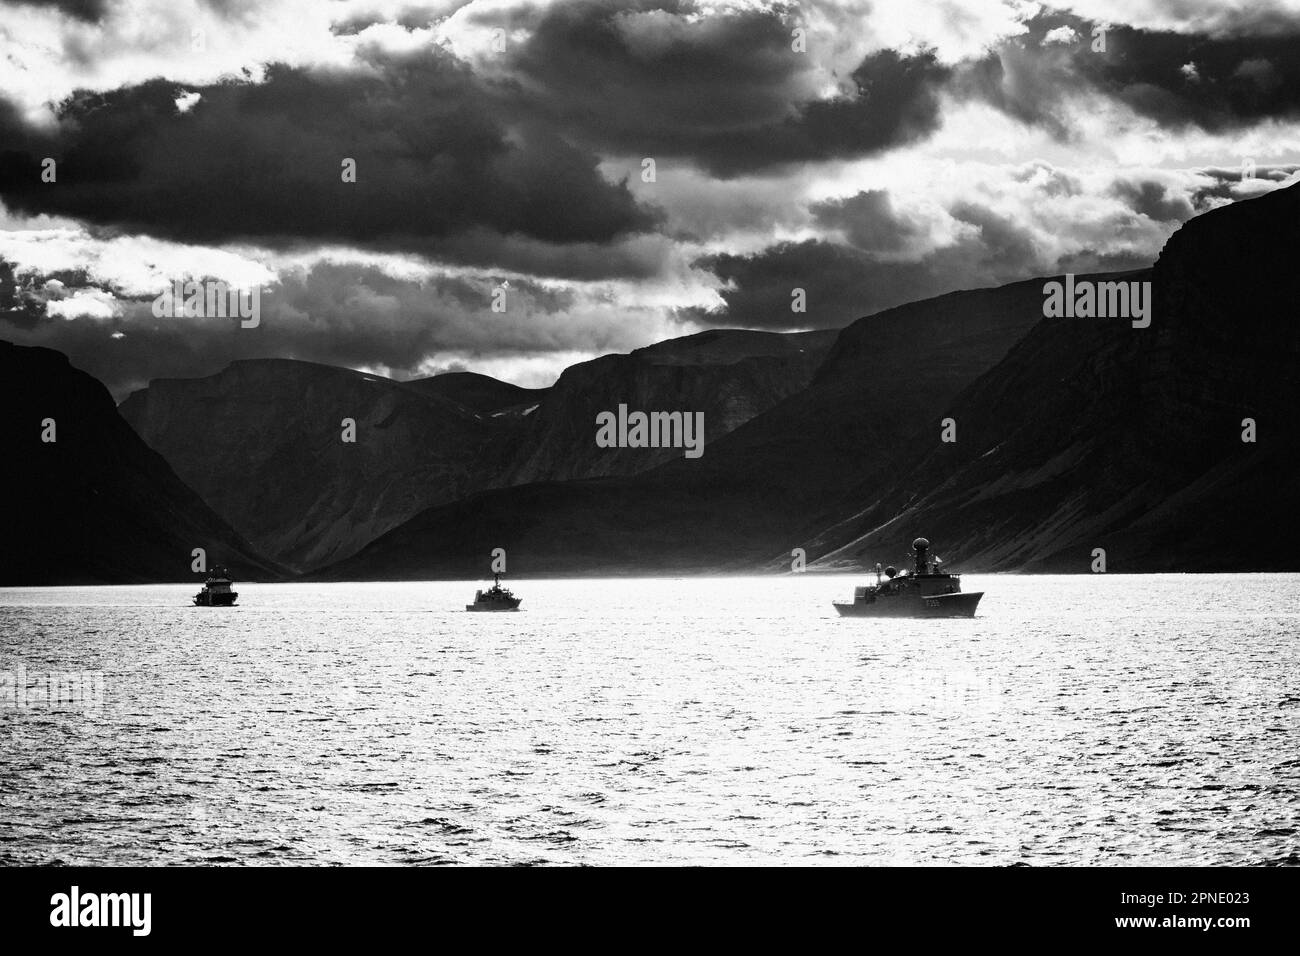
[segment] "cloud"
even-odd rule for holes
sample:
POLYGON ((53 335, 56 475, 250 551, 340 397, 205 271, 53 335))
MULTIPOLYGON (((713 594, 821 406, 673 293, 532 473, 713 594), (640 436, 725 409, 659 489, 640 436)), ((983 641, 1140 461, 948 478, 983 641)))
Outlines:
POLYGON ((1080 40, 1079 35, 1072 26, 1064 25, 1049 30, 1043 37, 1043 45, 1060 44, 1077 44, 1080 40))
POLYGON ((36 290, 30 277, 24 280, 18 278, 12 265, 0 258, 0 327, 7 325, 22 331, 29 331, 37 326, 46 315, 45 297, 36 290))
POLYGON ((679 332, 670 310, 652 297, 643 305, 617 287, 558 284, 509 279, 503 313, 492 311, 493 293, 503 283, 483 275, 401 274, 380 264, 320 259, 299 267, 285 261, 260 292, 260 324, 255 328, 242 328, 237 318, 155 318, 152 294, 126 296, 95 271, 79 274, 62 273, 66 283, 12 268, 0 258, 0 339, 60 349, 77 365, 104 381, 118 398, 155 377, 193 377, 212 374, 235 359, 283 356, 411 378, 450 364, 528 374, 528 384, 549 384, 566 365, 608 352, 629 351, 679 332), (608 321, 616 307, 622 322, 608 321))
POLYGON ((1097 95, 1170 128, 1196 127, 1213 132, 1245 128, 1264 119, 1300 119, 1300 19, 1292 17, 1289 31, 1245 36, 1143 29, 1121 24, 1104 26, 1105 50, 1097 49, 1096 24, 1065 13, 1047 12, 1026 20, 1026 35, 1000 43, 982 58, 961 64, 950 88, 987 100, 1018 119, 1047 128, 1062 139, 1077 134, 1075 102, 1087 95, 1097 95))
POLYGON ((828 78, 815 57, 793 49, 792 31, 798 21, 784 8, 705 7, 687 0, 617 3, 606 0, 580 0, 554 6, 541 13, 522 44, 508 48, 503 71, 517 79, 529 109, 564 127, 592 147, 610 153, 686 160, 722 177, 813 161, 868 155, 923 137, 938 123, 938 90, 949 73, 932 52, 903 53, 880 49, 863 57, 831 96, 821 95, 828 78))
POLYGON ((896 214, 887 191, 878 189, 864 191, 852 196, 833 199, 813 204, 811 210, 819 223, 841 231, 848 244, 863 251, 877 253, 900 253, 922 237, 922 230, 914 221, 896 214))
POLYGON ((0 252, 19 268, 0 278, 0 334, 63 349, 120 391, 158 375, 206 375, 233 358, 285 355, 406 376, 444 367, 474 368, 542 384, 568 363, 714 324, 775 328, 833 327, 911 299, 1049 273, 1147 265, 1177 224, 1205 209, 1274 188, 1300 161, 1295 3, 1193 0, 1071 0, 1058 9, 1025 2, 962 4, 946 0, 815 0, 797 5, 729 0, 339 0, 112 0, 94 24, 48 5, 0 8, 0 59, 13 66, 0 106, 0 252), (147 303, 172 277, 209 276, 268 288, 261 328, 242 331, 228 323, 153 319, 147 303), (492 288, 508 279, 516 309, 503 317, 483 312, 492 288), (1092 51, 1094 25, 1110 22, 1105 53, 1092 51), (40 160, 58 159, 57 183, 40 182, 40 160), (808 313, 790 311, 793 287, 808 291, 808 313), (342 183, 342 159, 357 160, 357 183, 342 183), (657 159, 657 181, 641 181, 641 160, 657 159), (807 27, 807 52, 791 48, 795 26, 807 27), (206 31, 206 50, 190 51, 192 27, 206 31), (505 50, 492 47, 495 29, 506 29, 505 50))
POLYGON ((89 22, 97 22, 103 18, 109 6, 108 0, 11 0, 15 5, 39 8, 48 8, 57 10, 70 17, 89 22))
POLYGON ((0 110, 0 193, 15 211, 69 216, 122 230, 193 242, 258 241, 276 246, 311 241, 437 253, 439 242, 477 231, 553 243, 604 242, 652 227, 656 217, 636 203, 626 187, 602 179, 594 157, 570 145, 553 130, 503 109, 462 64, 436 47, 403 58, 376 58, 373 73, 318 71, 277 66, 261 83, 231 81, 193 91, 202 97, 183 113, 175 102, 184 90, 163 79, 106 93, 76 96, 62 105, 54 130, 33 129, 10 108, 0 110), (58 161, 57 183, 42 182, 41 163, 46 156, 58 161), (356 182, 343 182, 344 160, 355 161, 356 182))
POLYGON ((120 306, 112 293, 99 289, 85 289, 66 296, 61 296, 47 300, 47 315, 53 318, 74 319, 80 318, 101 319, 111 319, 120 313, 120 306))
POLYGON ((1155 32, 1173 32, 1214 37, 1248 37, 1295 33, 1297 10, 1295 0, 1065 0, 1046 5, 1096 23, 1121 23, 1137 29, 1155 32))
POLYGON ((721 278, 721 308, 693 310, 698 323, 784 330, 839 327, 859 317, 911 301, 963 289, 990 287, 1039 275, 1135 269, 1152 264, 1170 233, 1189 217, 1234 199, 1277 188, 1293 179, 1299 166, 1259 168, 1254 179, 1241 182, 1241 170, 1143 170, 1074 172, 1035 162, 1008 169, 989 168, 956 184, 932 187, 898 201, 891 192, 870 190, 813 204, 818 222, 835 228, 834 235, 797 241, 785 240, 751 253, 707 255, 700 264, 721 278), (807 312, 791 311, 792 291, 805 290, 807 312))

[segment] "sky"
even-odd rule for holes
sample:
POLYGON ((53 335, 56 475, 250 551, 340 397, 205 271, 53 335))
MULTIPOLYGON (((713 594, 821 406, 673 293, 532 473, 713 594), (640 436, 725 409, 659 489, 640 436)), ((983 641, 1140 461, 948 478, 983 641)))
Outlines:
POLYGON ((1205 210, 1296 182, 1300 161, 1300 0, 1081 0, 1048 5, 1020 0, 832 0, 786 3, 673 0, 410 0, 0 0, 0 339, 60 349, 121 397, 155 378, 211 375, 235 359, 291 356, 405 379, 465 368, 537 388, 575 362, 718 326, 784 331, 841 327, 864 315, 919 298, 1046 275, 1148 266, 1180 223, 1205 210), (153 301, 177 281, 217 280, 262 293, 258 326, 223 317, 157 317, 153 301))

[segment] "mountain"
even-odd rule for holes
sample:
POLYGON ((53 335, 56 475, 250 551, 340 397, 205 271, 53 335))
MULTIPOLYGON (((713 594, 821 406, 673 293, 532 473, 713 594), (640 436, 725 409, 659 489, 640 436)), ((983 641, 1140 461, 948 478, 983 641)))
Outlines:
MULTIPOLYGON (((452 577, 480 573, 493 547, 506 547, 512 571, 531 574, 745 571, 801 545, 837 513, 843 499, 865 473, 888 466, 903 438, 925 427, 938 431, 939 411, 978 376, 996 364, 1042 315, 1041 283, 1026 282, 994 289, 959 292, 862 318, 841 332, 807 384, 708 444, 701 459, 684 459, 679 452, 651 471, 599 480, 533 483, 484 493, 424 512, 372 543, 347 561, 322 570, 319 576, 334 579, 452 577)), ((577 365, 558 381, 542 410, 560 393, 574 395, 564 441, 584 455, 587 470, 599 468, 599 455, 625 456, 642 449, 603 450, 593 447, 594 409, 610 407, 621 395, 585 379, 593 370, 577 365)), ((661 370, 652 362, 702 351, 704 360, 731 344, 708 339, 653 345, 648 354, 619 357, 645 396, 654 382, 665 408, 690 408, 718 398, 698 392, 673 392, 680 363, 661 370)), ((748 359, 742 374, 754 375, 766 360, 795 364, 789 352, 748 359)), ((597 359, 598 372, 614 365, 597 359)))
POLYGON ((339 561, 420 512, 489 489, 522 483, 638 473, 682 452, 678 450, 597 448, 594 441, 596 412, 626 403, 632 408, 705 410, 707 438, 717 437, 807 384, 835 333, 761 333, 720 330, 668 341, 627 355, 610 355, 568 369, 551 389, 526 389, 475 373, 449 373, 404 383, 349 370, 285 359, 239 361, 207 379, 155 380, 123 401, 121 414, 216 510, 264 552, 301 572, 339 561), (356 442, 342 442, 342 419, 356 421, 356 442))
POLYGON ((470 372, 449 372, 426 378, 409 381, 405 385, 422 393, 436 395, 459 404, 476 413, 490 415, 494 413, 539 403, 547 393, 547 389, 528 389, 481 374, 470 372))
POLYGON ((1042 318, 1041 280, 1030 280, 990 289, 960 291, 897 307, 859 319, 841 331, 809 385, 719 441, 699 462, 676 461, 664 467, 677 481, 702 488, 752 487, 781 497, 785 508, 805 516, 812 523, 838 512, 844 497, 855 490, 863 475, 891 468, 903 441, 922 428, 938 435, 941 410, 959 391, 997 363, 1042 318))
POLYGON ((285 571, 263 557, 186 486, 159 454, 149 449, 117 412, 109 392, 94 378, 72 367, 65 356, 49 349, 20 347, 0 340, 0 399, 6 412, 0 418, 0 436, 8 453, 0 482, 8 511, 0 560, 0 584, 11 586, 132 583, 193 580, 191 550, 205 548, 209 565, 227 564, 237 579, 280 577, 285 571), (42 442, 45 419, 53 419, 55 442, 42 442))
MULTIPOLYGON (((336 459, 294 437, 309 426, 292 414, 337 421, 339 378, 316 393, 243 383, 222 401, 264 403, 244 427, 268 429, 253 442, 272 462, 241 495, 276 483, 312 496, 300 525, 298 501, 275 501, 286 518, 280 548, 351 523, 358 509, 401 481, 412 455, 446 455, 460 469, 431 502, 426 480, 377 521, 354 527, 347 547, 310 553, 315 576, 331 579, 454 577, 480 573, 492 548, 507 548, 512 574, 567 574, 783 570, 794 548, 804 548, 813 569, 855 568, 897 559, 915 535, 929 535, 944 558, 976 570, 1088 571, 1096 548, 1105 548, 1109 570, 1294 568, 1289 545, 1299 502, 1288 470, 1300 428, 1285 411, 1297 398, 1297 334, 1289 312, 1300 291, 1284 257, 1298 226, 1296 187, 1206 213, 1177 230, 1150 271, 1077 277, 1078 282, 1152 283, 1155 313, 1148 329, 1125 320, 1044 318, 1045 278, 950 294, 869 315, 837 333, 776 334, 720 329, 573 366, 551 388, 527 397, 504 383, 442 376, 405 385, 333 369, 330 374, 394 402, 366 414, 391 425, 427 402, 456 427, 436 440, 414 429, 346 482, 336 459), (685 459, 679 449, 598 448, 594 443, 595 416, 622 404, 633 410, 704 411, 708 433, 703 458, 685 459), (1243 419, 1257 422, 1258 442, 1242 442, 1243 419), (956 422, 957 442, 941 441, 941 421, 956 422)), ((204 450, 193 463, 176 465, 226 515, 219 482, 202 485, 202 469, 226 477, 240 463, 237 426, 214 419, 221 438, 209 447, 188 437, 209 407, 190 399, 169 423, 166 411, 131 415, 151 441, 171 431, 170 458, 196 445, 204 450)), ((255 527, 256 511, 232 524, 255 527)))
POLYGON ((635 350, 630 354, 658 365, 710 365, 725 366, 748 359, 771 358, 795 358, 801 355, 813 358, 815 369, 838 335, 838 330, 821 330, 785 333, 740 329, 709 329, 701 332, 666 340, 635 350))
POLYGON ((786 570, 794 547, 805 548, 812 569, 857 569, 901 558, 914 536, 928 535, 943 558, 970 569, 1089 572, 1100 547, 1110 571, 1295 570, 1300 488, 1292 478, 1300 425, 1290 411, 1300 397, 1300 332, 1291 314, 1300 296, 1300 276, 1287 260, 1300 232, 1300 185, 1217 209, 1188 222, 1171 237, 1151 270, 1081 277, 1075 281, 1151 283, 1154 305, 1150 328, 1134 328, 1128 319, 1044 318, 1046 278, 939 297, 863 318, 842 331, 810 384, 711 443, 701 460, 674 459, 636 477, 560 484, 541 483, 486 493, 421 514, 322 575, 333 578, 455 576, 480 570, 492 547, 506 547, 516 573, 620 573, 786 570), (957 441, 942 442, 941 420, 956 422, 957 441), (1257 441, 1242 441, 1248 418, 1256 424, 1257 441))
POLYGON ((1213 210, 1188 222, 1170 238, 1150 272, 1128 278, 1151 279, 1154 305, 1151 327, 1137 330, 1124 320, 1045 319, 995 368, 954 399, 945 412, 958 422, 958 442, 944 446, 927 434, 911 441, 895 476, 858 492, 861 505, 824 529, 815 542, 819 568, 855 567, 900 555, 916 534, 928 534, 946 560, 977 570, 1090 571, 1096 547, 1105 550, 1108 571, 1200 571, 1293 570, 1300 565, 1293 546, 1300 526, 1300 491, 1293 479, 1300 428, 1291 410, 1300 402, 1300 334, 1293 314, 1300 297, 1300 276, 1288 260, 1300 234, 1300 186, 1213 210), (1256 421, 1256 442, 1242 441, 1246 418, 1256 421))
POLYGON ((566 368, 533 415, 514 452, 505 485, 641 473, 665 462, 684 458, 681 448, 602 448, 595 445, 596 415, 626 405, 629 411, 684 411, 704 413, 705 450, 715 441, 807 386, 834 338, 836 332, 771 333, 736 330, 712 330, 655 344, 624 355, 608 355, 566 368))
POLYGON ((299 570, 343 558, 426 507, 467 495, 481 487, 492 466, 491 445, 505 427, 428 387, 409 387, 379 376, 294 360, 266 359, 235 362, 219 373, 202 379, 158 380, 127 397, 120 407, 123 416, 214 509, 266 553, 299 570), (345 441, 344 419, 355 422, 355 442, 345 441))

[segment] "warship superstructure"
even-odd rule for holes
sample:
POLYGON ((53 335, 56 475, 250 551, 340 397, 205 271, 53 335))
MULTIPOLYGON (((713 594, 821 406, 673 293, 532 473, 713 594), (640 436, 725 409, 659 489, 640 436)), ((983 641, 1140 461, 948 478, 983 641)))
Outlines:
POLYGON ((522 599, 514 596, 511 591, 500 586, 500 574, 495 574, 493 587, 485 590, 477 590, 473 604, 466 605, 466 611, 517 611, 522 599))
POLYGON ((944 571, 940 560, 931 556, 929 540, 922 537, 913 542, 913 568, 900 573, 892 566, 882 569, 876 564, 876 584, 856 587, 852 603, 833 602, 840 616, 959 617, 973 617, 984 592, 961 592, 960 575, 944 571))

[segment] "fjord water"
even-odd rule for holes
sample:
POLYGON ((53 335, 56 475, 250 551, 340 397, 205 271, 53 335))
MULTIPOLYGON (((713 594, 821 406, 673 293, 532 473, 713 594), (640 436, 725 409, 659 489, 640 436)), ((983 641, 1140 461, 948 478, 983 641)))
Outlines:
POLYGON ((241 585, 236 609, 190 608, 191 585, 0 590, 0 672, 103 671, 104 699, 96 711, 0 702, 0 862, 89 864, 482 863, 1296 864, 1300 816, 1300 575, 966 576, 965 589, 988 592, 975 620, 841 620, 831 606, 863 578, 806 574, 786 577, 512 581, 525 610, 512 614, 465 613, 478 583, 241 585))

